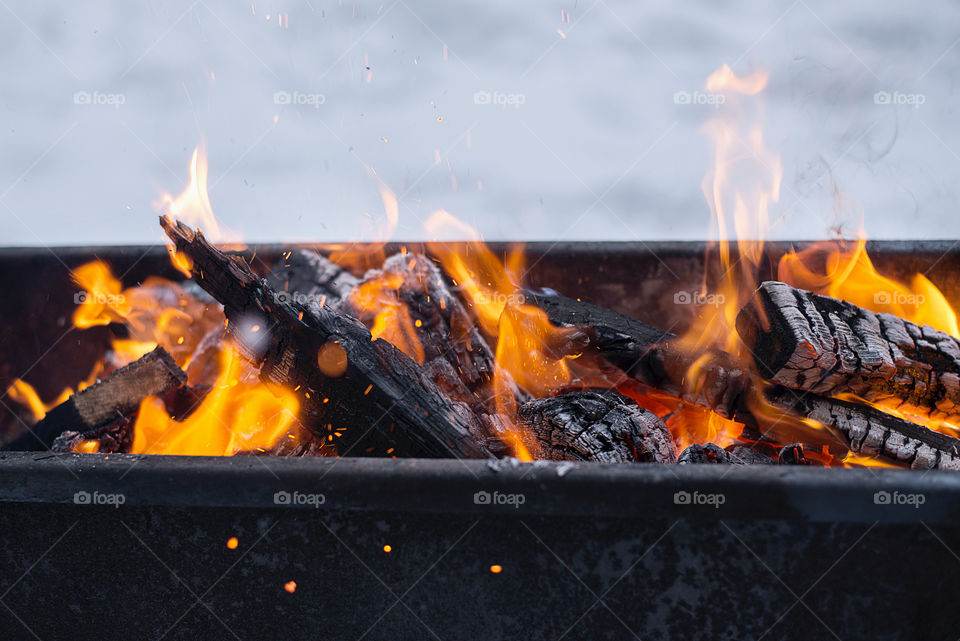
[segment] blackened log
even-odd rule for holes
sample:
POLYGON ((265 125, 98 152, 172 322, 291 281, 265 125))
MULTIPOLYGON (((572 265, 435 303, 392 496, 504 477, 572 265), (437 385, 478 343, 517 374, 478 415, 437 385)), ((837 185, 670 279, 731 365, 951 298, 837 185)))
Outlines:
POLYGON ((797 289, 782 282, 763 282, 757 293, 756 304, 743 309, 737 319, 737 331, 753 352, 757 366, 764 376, 784 386, 827 396, 849 393, 883 405, 892 404, 911 414, 954 421, 960 420, 960 341, 942 331, 918 325, 885 313, 875 313, 847 302, 797 289))
POLYGON ((631 462, 676 463, 677 452, 669 430, 657 415, 636 405, 633 401, 616 392, 572 392, 553 397, 536 399, 519 406, 517 419, 537 437, 538 448, 535 458, 551 460, 580 460, 607 463, 631 462))
POLYGON ((185 385, 187 377, 169 354, 160 346, 139 359, 110 373, 105 379, 71 396, 68 400, 54 408, 30 430, 5 446, 6 450, 31 451, 50 449, 55 439, 63 432, 70 431, 86 434, 136 411, 143 399, 149 396, 161 395, 168 391, 185 385))
POLYGON ((877 456, 918 469, 941 469, 960 470, 960 440, 899 418, 863 404, 809 394, 800 394, 782 387, 774 387, 763 393, 766 400, 776 407, 813 420, 835 429, 845 436, 852 451, 865 455, 877 456))
POLYGON ((356 286, 361 281, 349 271, 316 252, 311 250, 302 249, 290 252, 273 266, 267 278, 268 286, 282 298, 286 297, 302 305, 326 305, 335 309, 345 299, 356 286))
POLYGON ((708 443, 704 444, 693 444, 684 449, 678 458, 678 464, 721 464, 744 465, 748 463, 745 460, 734 454, 725 450, 714 443, 708 443))
POLYGON ((194 280, 223 305, 230 332, 244 356, 260 369, 260 376, 266 383, 285 386, 301 395, 301 422, 321 439, 332 429, 340 433, 338 453, 360 455, 372 446, 374 455, 474 458, 491 457, 482 426, 467 406, 445 398, 414 361, 383 339, 372 340, 369 332, 360 322, 321 305, 304 306, 279 296, 239 257, 228 256, 210 245, 200 232, 162 216, 160 223, 179 251, 191 259, 194 280))
POLYGON ((778 463, 784 465, 810 465, 810 461, 805 457, 803 445, 799 443, 795 443, 782 447, 778 455, 778 463))
POLYGON ((759 464, 768 465, 777 464, 778 460, 764 454, 750 447, 742 445, 731 446, 726 449, 729 453, 740 459, 746 464, 759 464))
POLYGON ((564 326, 579 326, 591 331, 590 351, 602 357, 635 379, 692 403, 706 407, 729 419, 743 406, 751 382, 749 374, 728 354, 715 349, 696 353, 680 346, 675 335, 602 307, 557 295, 526 292, 526 301, 544 310, 553 324, 564 326), (695 386, 689 380, 690 367, 705 354, 709 355, 701 367, 695 386))

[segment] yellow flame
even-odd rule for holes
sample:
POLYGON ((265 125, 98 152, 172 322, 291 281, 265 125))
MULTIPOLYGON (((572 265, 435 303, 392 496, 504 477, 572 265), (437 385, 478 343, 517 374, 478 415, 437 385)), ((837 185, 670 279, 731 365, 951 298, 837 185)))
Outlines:
POLYGON ((469 307, 473 310, 484 333, 496 339, 493 385, 497 411, 510 423, 506 438, 520 460, 533 460, 524 441, 531 438, 516 424, 517 410, 514 383, 536 396, 545 396, 571 382, 571 377, 566 358, 555 356, 549 345, 562 339, 568 330, 553 326, 544 311, 535 306, 525 304, 522 293, 523 276, 525 267, 522 247, 516 246, 501 260, 482 241, 476 230, 442 210, 434 213, 424 225, 430 235, 455 235, 469 240, 462 243, 431 243, 430 247, 463 294, 469 307))
POLYGON ((944 294, 923 274, 915 274, 909 284, 883 275, 877 271, 867 253, 865 239, 861 237, 855 243, 828 241, 816 243, 799 252, 790 252, 782 257, 778 269, 778 278, 796 287, 847 301, 871 311, 889 313, 920 325, 929 325, 960 339, 956 313, 944 294))
MULTIPOLYGON (((221 243, 236 243, 239 239, 237 235, 222 226, 214 214, 208 192, 208 164, 204 145, 198 145, 192 153, 189 168, 189 181, 187 187, 176 197, 169 193, 162 194, 158 200, 153 203, 155 209, 160 213, 182 221, 201 230, 210 241, 221 243)), ((190 277, 190 259, 181 255, 168 243, 167 247, 173 264, 180 272, 190 277)))
POLYGON ((238 452, 270 448, 294 426, 299 408, 299 400, 293 392, 285 389, 270 389, 259 383, 252 385, 240 382, 243 364, 242 358, 232 348, 224 347, 221 352, 220 362, 221 370, 216 382, 198 407, 182 421, 176 421, 168 415, 163 401, 155 397, 148 397, 141 404, 135 425, 132 453, 195 455, 231 455, 238 452))

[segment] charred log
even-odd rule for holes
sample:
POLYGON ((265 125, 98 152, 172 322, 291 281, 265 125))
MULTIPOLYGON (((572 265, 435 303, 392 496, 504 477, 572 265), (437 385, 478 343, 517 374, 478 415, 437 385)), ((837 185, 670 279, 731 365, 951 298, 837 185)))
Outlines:
POLYGON ((688 373, 694 362, 703 356, 703 352, 682 349, 675 335, 602 307, 556 295, 535 294, 527 292, 526 300, 546 311, 552 323, 563 326, 582 326, 591 331, 591 352, 602 357, 635 379, 692 403, 712 409, 722 416, 731 418, 741 406, 750 384, 750 376, 729 354, 716 350, 708 352, 710 356, 700 370, 697 383, 691 386, 688 381, 688 373))
POLYGON ((581 460, 605 463, 630 462, 675 463, 677 454, 670 432, 659 417, 616 392, 572 392, 555 397, 537 399, 520 406, 518 416, 520 422, 532 431, 539 443, 536 458, 552 460, 581 460))
POLYGON ((798 443, 794 443, 781 448, 778 457, 778 462, 782 465, 811 465, 810 461, 806 458, 802 444, 798 443))
POLYGON ((737 319, 737 329, 746 344, 752 346, 757 366, 766 378, 785 386, 827 396, 850 393, 880 404, 891 403, 913 414, 940 419, 960 420, 960 341, 945 333, 927 326, 922 327, 886 313, 875 313, 846 302, 800 290, 780 282, 764 282, 757 292, 756 304, 743 309, 737 319))
POLYGON ((767 465, 777 464, 778 460, 764 454, 751 447, 739 445, 726 448, 730 454, 740 459, 746 464, 754 465, 758 464, 767 465))
POLYGON ((291 252, 273 266, 267 280, 268 285, 281 299, 285 297, 304 306, 313 304, 335 308, 347 297, 361 280, 347 270, 312 250, 297 250, 291 252))
POLYGON ((960 470, 960 440, 896 417, 866 405, 808 394, 798 395, 793 391, 780 387, 775 387, 765 392, 765 399, 776 407, 819 422, 838 431, 845 436, 852 451, 866 455, 883 457, 909 466, 916 469, 941 469, 960 470))
POLYGON ((387 329, 398 338, 391 343, 410 345, 408 354, 420 363, 428 375, 446 396, 469 405, 478 415, 494 412, 490 385, 494 370, 493 352, 458 297, 452 292, 442 273, 430 259, 421 254, 404 253, 389 257, 380 269, 367 271, 363 280, 341 304, 339 311, 361 320, 368 328, 374 325, 377 311, 399 304, 396 326, 387 329))
POLYGON ((161 395, 168 391, 186 385, 186 375, 167 352, 160 346, 125 367, 114 370, 109 376, 93 385, 71 396, 68 400, 54 408, 29 431, 6 445, 4 449, 31 451, 50 449, 55 439, 64 432, 71 431, 82 435, 92 433, 124 416, 128 416, 137 409, 144 398, 154 395, 161 395))
POLYGON ((689 446, 682 452, 678 458, 678 464, 721 464, 744 465, 748 462, 733 453, 727 451, 713 443, 707 443, 705 444, 694 444, 689 446))
POLYGON ((86 451, 104 453, 128 453, 133 445, 135 416, 120 416, 106 425, 85 433, 69 430, 62 433, 55 439, 50 449, 54 452, 67 452, 86 451), (85 442, 94 443, 94 448, 87 450, 81 450, 81 445, 85 442))
POLYGON ((301 396, 301 420, 317 437, 326 437, 331 428, 340 433, 338 454, 361 454, 371 447, 374 455, 480 458, 493 456, 486 444, 486 432, 468 407, 445 398, 414 361, 383 339, 372 340, 369 331, 358 321, 321 305, 301 305, 277 295, 265 281, 257 277, 241 258, 226 255, 209 244, 201 233, 163 217, 160 223, 179 251, 190 258, 195 281, 223 305, 230 332, 244 356, 260 369, 260 378, 269 384, 278 384, 297 391, 301 396))

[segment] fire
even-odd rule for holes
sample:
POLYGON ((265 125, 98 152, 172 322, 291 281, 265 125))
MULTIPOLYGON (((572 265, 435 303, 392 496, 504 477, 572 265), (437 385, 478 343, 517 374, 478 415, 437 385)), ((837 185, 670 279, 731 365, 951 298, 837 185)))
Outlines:
POLYGON ((924 274, 916 273, 909 284, 883 275, 877 271, 867 253, 865 240, 862 236, 854 243, 829 241, 817 243, 799 252, 794 251, 782 256, 778 268, 778 278, 796 287, 847 301, 875 312, 886 312, 921 325, 928 325, 960 338, 956 313, 944 294, 924 274))
MULTIPOLYGON (((181 220, 202 230, 206 237, 218 242, 235 242, 237 239, 234 234, 223 228, 213 213, 208 191, 208 166, 204 145, 198 145, 191 156, 189 168, 189 183, 181 194, 175 197, 165 192, 153 205, 158 212, 181 220)), ((188 257, 180 256, 168 243, 168 249, 173 265, 183 274, 190 277, 190 263, 188 257)))
POLYGON ((61 403, 66 401, 73 393, 72 388, 66 388, 53 400, 49 402, 43 402, 36 391, 32 386, 21 379, 15 379, 8 388, 7 395, 11 400, 27 408, 34 423, 42 420, 49 411, 61 403))
POLYGON ((749 302, 758 279, 758 268, 763 255, 764 240, 769 224, 768 216, 770 205, 778 201, 782 170, 780 156, 765 147, 762 127, 758 118, 743 115, 739 96, 755 96, 765 88, 768 78, 766 73, 760 72, 744 77, 737 77, 726 64, 707 79, 706 90, 723 94, 725 108, 707 122, 706 130, 713 142, 714 166, 704 179, 702 188, 712 214, 716 243, 723 274, 712 299, 716 304, 702 306, 687 336, 698 347, 715 347, 742 357, 744 349, 735 330, 735 320, 742 307, 749 302), (738 255, 736 260, 731 256, 731 237, 736 239, 738 255))
POLYGON ((381 277, 363 283, 351 293, 351 303, 359 312, 369 312, 375 315, 373 324, 370 330, 373 338, 383 338, 398 348, 419 364, 423 365, 425 358, 424 349, 418 337, 409 309, 405 303, 399 299, 396 293, 403 283, 402 273, 384 273, 381 277))
MULTIPOLYGON (((190 292, 187 286, 152 276, 138 286, 124 289, 121 282, 103 261, 92 261, 73 270, 72 278, 81 289, 76 296, 78 304, 72 321, 78 329, 115 324, 125 326, 126 337, 113 339, 110 353, 78 387, 78 391, 116 368, 136 360, 159 345, 168 351, 179 366, 187 371, 188 381, 201 400, 185 416, 172 417, 162 399, 149 397, 142 402, 134 426, 132 453, 203 455, 231 455, 241 451, 267 450, 281 438, 295 439, 294 429, 300 401, 291 390, 267 387, 225 341, 225 321, 219 305, 207 303, 190 292)), ((200 146, 191 157, 189 185, 178 198, 165 194, 156 205, 180 218, 201 226, 208 235, 222 240, 230 237, 214 217, 208 194, 206 157, 200 146)), ((66 400, 74 390, 66 389, 52 402, 44 402, 30 385, 17 379, 8 390, 12 398, 24 405, 37 421, 53 407, 66 400)), ((189 275, 189 261, 170 250, 174 265, 189 275)), ((76 451, 96 451, 97 441, 80 441, 76 451)))
MULTIPOLYGON (((245 362, 235 350, 225 346, 221 351, 219 376, 199 406, 181 422, 169 416, 163 401, 155 397, 147 397, 141 404, 135 425, 132 453, 227 456, 242 451, 267 450, 294 427, 299 406, 299 399, 292 391, 280 389, 268 389, 264 384, 244 382, 245 362)), ((248 379, 252 373, 246 372, 248 379)))
POLYGON ((520 460, 532 460, 521 429, 515 425, 517 410, 514 383, 535 395, 542 396, 562 388, 572 380, 565 353, 558 353, 554 346, 562 345, 570 331, 551 324, 545 312, 524 302, 522 285, 525 265, 522 249, 516 246, 502 261, 483 243, 476 231, 443 210, 433 213, 424 225, 431 236, 452 233, 470 240, 462 244, 431 243, 430 248, 437 255, 446 271, 460 288, 474 312, 484 333, 496 339, 493 386, 497 411, 510 422, 508 436, 520 460))

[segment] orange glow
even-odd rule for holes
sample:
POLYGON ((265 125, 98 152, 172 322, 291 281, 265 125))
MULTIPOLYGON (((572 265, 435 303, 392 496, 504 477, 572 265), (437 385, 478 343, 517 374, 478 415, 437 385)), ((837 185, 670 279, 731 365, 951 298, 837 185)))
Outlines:
MULTIPOLYGON (((862 237, 855 241, 827 241, 815 243, 799 252, 794 251, 782 256, 778 268, 778 278, 796 287, 843 300, 878 313, 889 313, 921 325, 928 325, 959 338, 957 314, 942 292, 922 274, 916 273, 908 283, 880 274, 866 252, 865 241, 862 237)), ((960 436, 960 427, 945 419, 911 413, 896 399, 878 402, 873 402, 845 393, 840 398, 867 405, 906 420, 955 437, 960 436)))
POLYGON ((269 389, 262 383, 245 383, 240 380, 244 372, 245 362, 232 348, 222 347, 220 359, 220 375, 199 406, 182 421, 178 421, 169 416, 163 402, 155 397, 148 397, 141 403, 134 429, 133 453, 196 455, 232 455, 238 452, 270 448, 294 426, 299 408, 299 400, 293 392, 277 388, 269 389))
POLYGON ((318 367, 326 376, 333 378, 341 376, 345 373, 348 365, 348 359, 345 349, 335 342, 328 342, 319 348, 317 357, 318 367))
POLYGON ((233 537, 229 538, 226 544, 227 548, 232 550, 237 548, 239 544, 237 537, 233 537))
POLYGON ((74 280, 83 290, 75 296, 75 301, 81 303, 74 314, 73 322, 76 327, 82 329, 100 325, 107 325, 113 322, 122 322, 130 310, 130 303, 123 294, 121 282, 112 275, 108 266, 100 261, 94 261, 77 268, 72 274, 74 280))
POLYGON ((796 287, 847 301, 871 311, 889 313, 921 325, 928 325, 960 338, 956 313, 942 292, 923 274, 918 273, 907 283, 881 275, 874 266, 866 251, 866 240, 861 237, 856 242, 828 241, 816 243, 799 252, 794 251, 782 256, 778 269, 778 278, 796 287))
POLYGON ((425 358, 424 349, 419 339, 408 306, 397 296, 397 291, 403 284, 403 275, 397 272, 390 272, 363 283, 351 292, 350 301, 353 307, 361 314, 374 314, 374 319, 370 330, 373 339, 382 338, 398 348, 419 364, 423 365, 425 358))
POLYGON ((383 546, 383 551, 386 553, 390 553, 392 550, 392 546, 388 544, 383 546))
POLYGON ((430 247, 465 297, 467 305, 473 310, 484 333, 496 339, 493 385, 497 412, 511 424, 506 429, 506 440, 520 460, 532 460, 529 437, 516 424, 517 406, 513 390, 515 383, 535 396, 545 396, 564 387, 572 380, 565 353, 557 353, 578 330, 558 327, 551 324, 545 312, 535 306, 526 304, 523 295, 523 277, 525 266, 522 248, 517 246, 501 260, 484 244, 475 230, 441 209, 433 214, 424 225, 431 235, 453 234, 470 239, 465 243, 431 243, 430 247))
POLYGON ((292 580, 284 584, 284 588, 287 592, 292 594, 296 591, 297 587, 296 582, 292 580))
POLYGON ((44 418, 47 412, 68 399, 72 395, 73 390, 69 388, 64 389, 59 396, 52 401, 46 403, 42 401, 33 386, 20 379, 15 379, 6 391, 9 398, 28 409, 32 416, 33 422, 38 422, 44 418))
MULTIPOLYGON (((189 168, 189 182, 184 191, 175 197, 169 193, 165 193, 152 205, 160 213, 182 221, 203 231, 204 235, 213 242, 236 242, 239 238, 221 225, 214 215, 208 192, 208 165, 204 145, 198 145, 191 156, 189 168)), ((179 255, 169 243, 167 247, 174 266, 187 277, 191 275, 189 258, 179 255)))
POLYGON ((86 453, 95 453, 99 451, 99 442, 95 440, 86 440, 78 442, 75 448, 75 452, 86 453))
POLYGON ((491 565, 490 568, 490 572, 496 574, 497 574, 501 573, 503 569, 501 565, 491 565))

